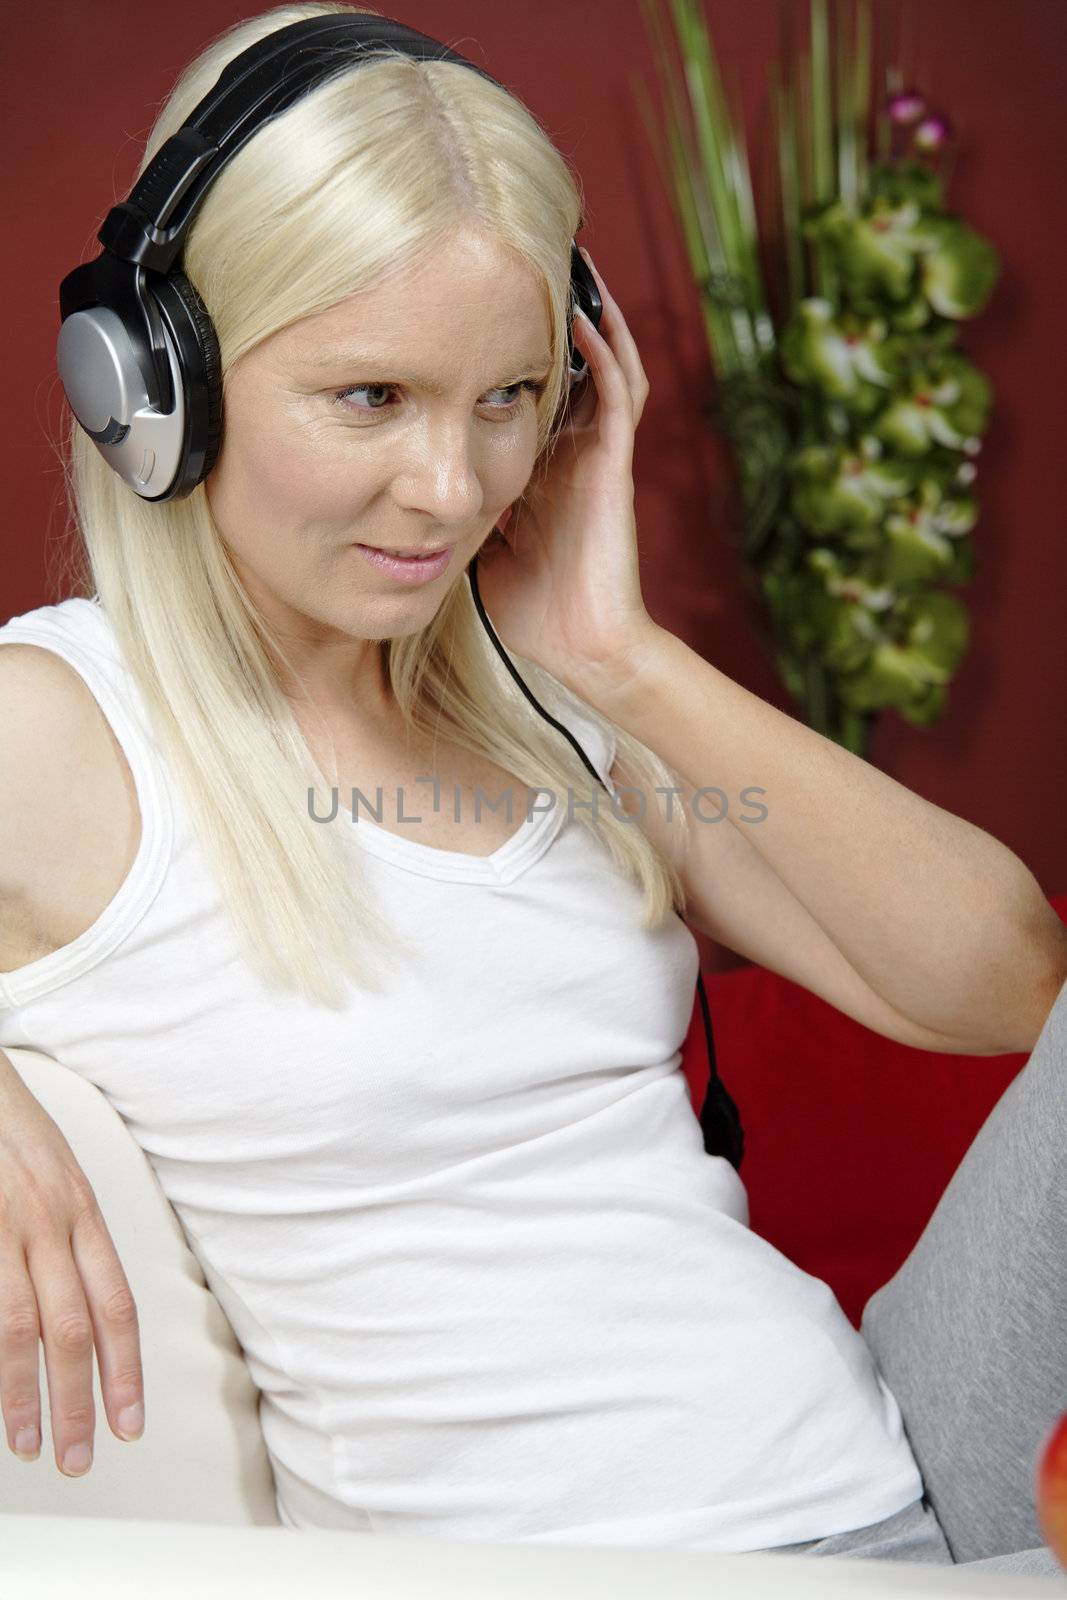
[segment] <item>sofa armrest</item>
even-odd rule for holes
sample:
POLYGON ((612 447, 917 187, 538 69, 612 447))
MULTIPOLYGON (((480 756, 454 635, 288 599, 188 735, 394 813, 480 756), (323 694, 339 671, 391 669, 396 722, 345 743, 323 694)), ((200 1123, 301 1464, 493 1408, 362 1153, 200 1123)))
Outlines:
POLYGON ((45 1363, 40 1359, 42 1450, 36 1462, 21 1462, 0 1438, 0 1502, 5 1512, 209 1523, 279 1525, 273 1475, 259 1423, 259 1395, 230 1324, 212 1292, 146 1157, 106 1098, 91 1084, 55 1060, 34 1050, 5 1047, 5 1052, 35 1098, 58 1125, 91 1184, 128 1279, 139 1315, 147 1426, 140 1440, 124 1443, 111 1432, 102 1399, 97 1358, 93 1350, 95 1420, 93 1465, 82 1478, 66 1478, 56 1466, 45 1363))

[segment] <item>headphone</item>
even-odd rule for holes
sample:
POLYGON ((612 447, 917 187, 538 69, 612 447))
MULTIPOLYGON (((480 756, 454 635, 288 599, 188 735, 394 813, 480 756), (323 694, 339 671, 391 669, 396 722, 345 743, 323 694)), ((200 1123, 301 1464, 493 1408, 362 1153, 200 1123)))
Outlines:
MULTIPOLYGON (((387 46, 415 59, 457 62, 503 88, 491 74, 440 42, 392 19, 366 14, 327 14, 282 27, 239 54, 147 166, 126 200, 110 209, 96 237, 104 248, 96 259, 72 270, 61 280, 57 365, 66 399, 79 424, 124 483, 143 500, 163 502, 188 496, 211 472, 221 448, 223 415, 221 361, 217 336, 205 304, 179 264, 188 230, 212 181, 262 126, 333 75, 361 65, 366 54, 387 46)), ((699 970, 697 981, 708 1049, 709 1083, 701 1115, 706 1150, 741 1166, 743 1134, 736 1107, 718 1077, 707 997, 699 970)), ((569 381, 572 386, 586 375, 588 363, 572 342, 575 304, 599 327, 603 308, 595 280, 572 238, 568 348, 569 381)), ((572 734, 540 705, 517 673, 485 613, 477 583, 477 555, 467 569, 477 613, 504 665, 535 709, 567 738, 595 780, 608 789, 572 734)))

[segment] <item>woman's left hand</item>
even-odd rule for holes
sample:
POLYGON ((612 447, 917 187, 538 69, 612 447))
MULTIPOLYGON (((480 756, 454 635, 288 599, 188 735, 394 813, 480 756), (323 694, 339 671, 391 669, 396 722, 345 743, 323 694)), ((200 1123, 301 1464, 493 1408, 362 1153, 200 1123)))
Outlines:
POLYGON ((654 625, 644 606, 639 578, 632 469, 634 435, 650 388, 636 346, 620 310, 586 252, 581 250, 599 288, 603 309, 599 331, 583 314, 574 316, 574 341, 589 366, 542 476, 535 474, 501 530, 503 538, 493 538, 479 550, 476 569, 479 591, 494 629, 506 647, 538 663, 576 693, 595 677, 625 669, 628 653, 637 648, 654 625))

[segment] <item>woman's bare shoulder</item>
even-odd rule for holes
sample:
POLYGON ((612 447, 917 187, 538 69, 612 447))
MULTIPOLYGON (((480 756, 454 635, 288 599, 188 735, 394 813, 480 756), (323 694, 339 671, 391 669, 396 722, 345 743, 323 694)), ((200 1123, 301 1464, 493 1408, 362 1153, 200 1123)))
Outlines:
POLYGON ((0 970, 9 971, 63 946, 91 926, 114 896, 132 864, 140 838, 140 818, 134 783, 125 757, 99 705, 84 679, 57 652, 32 643, 0 643, 0 896, 0 970))

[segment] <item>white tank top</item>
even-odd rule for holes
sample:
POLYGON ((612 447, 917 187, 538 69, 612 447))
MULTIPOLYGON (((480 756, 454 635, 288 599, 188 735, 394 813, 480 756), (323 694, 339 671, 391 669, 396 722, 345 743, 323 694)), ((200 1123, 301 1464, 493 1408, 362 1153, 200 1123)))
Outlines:
MULTIPOLYGON (((392 993, 353 992, 341 1012, 265 987, 244 957, 100 602, 77 597, 21 615, 0 629, 0 641, 42 644, 72 664, 96 697, 128 760, 139 799, 143 834, 131 872, 96 922, 69 945, 0 977, 0 1045, 42 1049, 99 1088, 143 1149, 246 1355, 285 1524, 464 1539, 670 1546, 739 1552, 816 1538, 884 1519, 924 1492, 896 1401, 830 1289, 750 1230, 745 1185, 725 1157, 707 1156, 680 1062, 699 968, 696 941, 677 915, 652 933, 641 929, 642 895, 562 804, 536 814, 487 858, 439 848, 340 813, 385 911, 419 940, 420 965, 398 973, 392 993)), ((605 779, 614 755, 594 721, 570 726, 605 779)))

